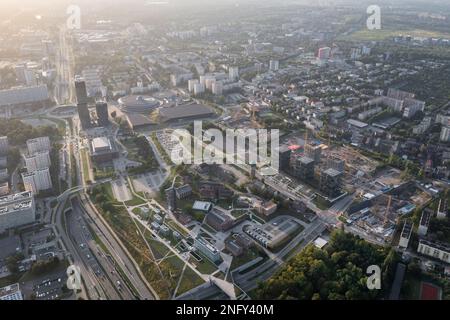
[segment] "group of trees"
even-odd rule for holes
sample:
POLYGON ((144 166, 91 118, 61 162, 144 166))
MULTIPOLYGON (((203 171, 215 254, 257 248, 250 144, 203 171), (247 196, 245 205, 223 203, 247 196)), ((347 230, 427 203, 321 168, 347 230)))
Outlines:
POLYGON ((21 121, 17 119, 0 119, 0 136, 7 136, 10 144, 16 146, 23 145, 29 139, 33 139, 42 136, 49 136, 53 140, 59 139, 61 136, 59 129, 55 127, 51 126, 44 126, 34 127, 30 125, 26 124, 21 121))
POLYGON ((340 230, 333 233, 327 247, 323 250, 311 245, 289 261, 280 272, 264 283, 260 283, 256 291, 257 299, 269 299, 334 300, 375 299, 382 298, 389 290, 396 264, 399 258, 395 251, 373 245, 358 237, 340 230), (382 271, 382 285, 381 290, 368 290, 367 285, 367 278, 366 269, 372 265, 378 265, 382 271))
POLYGON ((132 138, 133 142, 137 148, 137 154, 141 162, 143 162, 143 165, 139 167, 130 169, 129 172, 133 174, 138 174, 143 173, 147 171, 157 169, 159 165, 152 148, 147 140, 144 136, 140 136, 132 138))

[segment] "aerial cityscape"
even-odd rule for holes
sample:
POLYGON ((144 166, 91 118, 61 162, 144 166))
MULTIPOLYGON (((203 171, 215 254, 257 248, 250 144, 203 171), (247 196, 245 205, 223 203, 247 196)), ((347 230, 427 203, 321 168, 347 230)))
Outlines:
MULTIPOLYGON (((173 300, 180 301, 221 300, 261 301, 288 300, 450 300, 450 2, 443 0, 156 0, 1 0, 0 13, 0 300, 173 300)), ((274 311, 267 304, 246 313, 266 315, 274 311)), ((209 309, 180 309, 179 314, 208 314, 209 309)))

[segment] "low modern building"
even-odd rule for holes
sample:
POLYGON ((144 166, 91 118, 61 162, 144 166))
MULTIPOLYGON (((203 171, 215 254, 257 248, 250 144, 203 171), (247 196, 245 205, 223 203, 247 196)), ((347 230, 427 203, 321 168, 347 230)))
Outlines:
POLYGON ((119 156, 119 154, 111 140, 108 137, 104 136, 102 137, 98 137, 91 140, 90 147, 90 154, 92 161, 98 163, 111 161, 119 156))
POLYGON ((256 203, 255 208, 258 213, 266 217, 268 217, 270 216, 277 211, 277 204, 272 201, 262 201, 256 203))
POLYGON ((144 129, 154 124, 154 122, 148 117, 142 114, 136 113, 129 113, 131 114, 126 114, 127 123, 131 130, 135 131, 140 129, 144 129))
POLYGON ((185 105, 172 107, 160 108, 159 113, 160 118, 162 122, 174 122, 194 120, 198 120, 215 116, 215 113, 211 109, 206 106, 198 104, 192 104, 190 105, 185 105))
POLYGON ((197 237, 194 241, 194 248, 195 248, 201 253, 205 256, 211 261, 217 264, 221 261, 222 261, 219 250, 210 243, 207 240, 202 237, 197 237))
POLYGON ((214 208, 207 214, 206 219, 206 223, 218 231, 225 231, 230 229, 234 226, 235 222, 234 218, 222 212, 216 208, 214 208))
POLYGON ((25 191, 27 192, 23 192, 5 196, 0 198, 0 233, 10 229, 35 222, 35 205, 34 198, 32 192, 25 191))
POLYGON ((193 205, 193 210, 208 212, 212 209, 213 205, 211 202, 197 201, 195 201, 193 205))
POLYGON ((191 186, 186 184, 180 187, 176 188, 176 195, 178 199, 184 199, 190 197, 192 194, 192 190, 191 186))
POLYGON ((261 226, 256 226, 245 229, 245 232, 262 246, 268 248, 272 250, 276 248, 292 235, 301 226, 293 218, 284 216, 280 216, 261 226))

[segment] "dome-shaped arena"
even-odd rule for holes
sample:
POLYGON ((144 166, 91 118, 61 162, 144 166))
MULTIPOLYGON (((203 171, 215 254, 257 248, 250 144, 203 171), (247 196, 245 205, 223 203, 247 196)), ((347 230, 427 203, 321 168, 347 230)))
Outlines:
POLYGON ((119 106, 122 112, 127 113, 140 113, 144 114, 152 112, 155 109, 160 106, 160 102, 156 99, 150 96, 134 95, 130 95, 121 98, 118 100, 119 106))

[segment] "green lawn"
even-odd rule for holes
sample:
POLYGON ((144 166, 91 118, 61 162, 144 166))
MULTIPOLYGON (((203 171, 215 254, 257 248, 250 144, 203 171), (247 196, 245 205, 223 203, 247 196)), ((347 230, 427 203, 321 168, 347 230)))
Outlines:
POLYGON ((177 295, 180 295, 204 283, 203 279, 198 276, 194 271, 189 268, 186 268, 185 273, 184 271, 183 277, 180 283, 180 285, 177 292, 177 295))

